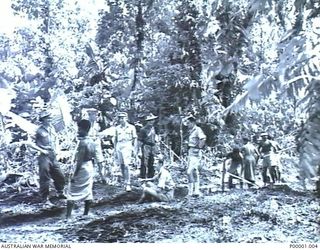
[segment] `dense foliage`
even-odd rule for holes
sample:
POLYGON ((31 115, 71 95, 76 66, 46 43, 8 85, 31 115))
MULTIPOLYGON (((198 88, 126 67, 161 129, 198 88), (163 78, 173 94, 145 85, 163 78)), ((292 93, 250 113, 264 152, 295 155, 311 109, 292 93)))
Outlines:
MULTIPOLYGON (((299 138, 300 166, 305 177, 316 177, 316 167, 319 162, 319 99, 319 57, 320 53, 319 34, 319 3, 313 0, 243 0, 239 1, 223 0, 181 0, 177 1, 163 0, 143 0, 85 1, 43 0, 35 2, 28 0, 12 0, 12 8, 17 15, 25 17, 29 24, 16 29, 12 37, 1 34, 0 88, 13 93, 13 99, 6 104, 12 112, 26 117, 28 121, 35 123, 38 112, 44 106, 59 108, 69 106, 59 113, 65 114, 72 109, 73 119, 85 108, 94 108, 101 111, 106 120, 104 127, 112 123, 114 113, 119 110, 128 110, 132 122, 143 122, 144 116, 151 112, 159 116, 159 126, 164 135, 181 140, 181 118, 191 112, 196 116, 209 137, 208 143, 212 148, 233 143, 243 134, 253 136, 266 129, 274 136, 285 136, 298 129, 301 119, 305 124, 299 138), (231 134, 234 140, 226 139, 231 134)), ((1 128, 3 136, 0 147, 5 147, 21 130, 8 126, 9 120, 1 115, 1 128)), ((60 129, 61 138, 72 137, 73 130, 60 129)), ((294 143, 293 137, 286 137, 290 144, 294 143)), ((71 123, 70 118, 63 118, 71 123)))

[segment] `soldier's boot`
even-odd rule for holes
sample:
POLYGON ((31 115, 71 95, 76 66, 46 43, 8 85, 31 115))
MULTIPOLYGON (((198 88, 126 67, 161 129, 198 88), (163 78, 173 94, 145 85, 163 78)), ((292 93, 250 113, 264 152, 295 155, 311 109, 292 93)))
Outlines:
POLYGON ((73 208, 74 204, 73 201, 67 201, 67 210, 66 217, 68 220, 71 216, 71 215, 73 208))
POLYGON ((90 209, 91 201, 90 200, 86 200, 85 202, 85 206, 83 215, 88 215, 90 209))

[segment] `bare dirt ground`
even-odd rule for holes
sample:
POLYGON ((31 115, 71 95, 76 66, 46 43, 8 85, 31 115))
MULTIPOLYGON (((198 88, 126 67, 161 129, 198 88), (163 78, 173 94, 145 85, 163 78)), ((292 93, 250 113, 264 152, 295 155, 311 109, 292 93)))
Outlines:
POLYGON ((135 182, 132 192, 124 192, 122 187, 118 185, 107 185, 96 182, 94 186, 94 200, 90 215, 86 217, 82 216, 83 204, 79 203, 73 212, 73 219, 65 220, 66 200, 50 199, 55 205, 51 207, 44 207, 40 204, 37 194, 37 188, 28 187, 16 189, 13 185, 9 186, 1 185, 0 196, 0 241, 11 243, 77 243, 90 242, 109 243, 113 242, 168 243, 182 243, 186 242, 207 243, 262 243, 266 242, 279 243, 299 243, 303 242, 314 243, 320 243, 320 218, 319 199, 312 190, 306 191, 297 191, 287 184, 283 184, 270 187, 247 189, 238 188, 222 192, 219 186, 210 190, 203 185, 203 196, 196 198, 186 198, 187 190, 185 184, 179 184, 175 192, 176 200, 171 203, 147 202, 143 204, 137 204, 142 188, 135 182))

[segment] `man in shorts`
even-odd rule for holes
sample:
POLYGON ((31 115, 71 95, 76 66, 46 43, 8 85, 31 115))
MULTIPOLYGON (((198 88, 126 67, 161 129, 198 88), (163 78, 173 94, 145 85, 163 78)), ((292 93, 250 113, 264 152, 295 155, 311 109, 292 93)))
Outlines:
POLYGON ((124 181, 126 191, 131 191, 131 179, 130 168, 133 163, 133 159, 136 159, 137 147, 137 135, 135 126, 129 123, 128 122, 128 116, 126 112, 121 112, 118 116, 120 124, 116 127, 115 132, 115 154, 117 161, 120 166, 122 174, 124 181))
POLYGON ((200 196, 200 183, 199 170, 201 162, 202 156, 202 150, 205 144, 206 136, 202 130, 199 126, 197 126, 195 117, 191 116, 187 118, 187 125, 189 130, 188 147, 188 165, 187 169, 188 181, 189 182, 188 187, 188 196, 200 196))

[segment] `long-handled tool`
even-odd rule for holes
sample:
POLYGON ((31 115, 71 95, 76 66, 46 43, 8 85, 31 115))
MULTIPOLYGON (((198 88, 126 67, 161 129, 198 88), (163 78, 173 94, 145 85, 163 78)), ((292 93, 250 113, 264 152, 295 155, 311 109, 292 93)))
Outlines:
POLYGON ((255 183, 249 181, 241 177, 230 173, 231 172, 226 171, 229 175, 233 177, 241 180, 249 184, 255 185, 256 186, 260 188, 262 186, 260 186, 255 183))
POLYGON ((187 165, 188 165, 187 161, 181 157, 176 154, 167 144, 160 140, 161 143, 172 153, 182 162, 187 165))

